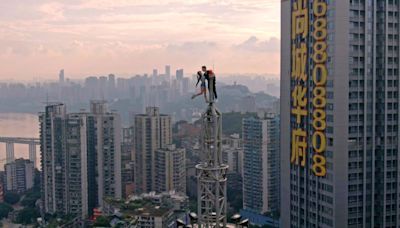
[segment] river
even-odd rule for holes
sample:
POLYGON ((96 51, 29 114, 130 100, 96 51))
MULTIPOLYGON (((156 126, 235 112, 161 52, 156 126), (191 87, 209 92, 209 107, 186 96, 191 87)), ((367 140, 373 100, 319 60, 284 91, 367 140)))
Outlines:
MULTIPOLYGON (((22 137, 39 138, 39 129, 38 116, 33 114, 21 113, 0 113, 0 137, 22 137)), ((24 145, 14 144, 14 150, 15 158, 21 158, 19 157, 28 158, 29 156, 28 145, 24 145)), ((4 170, 4 162, 6 151, 5 144, 0 142, 0 170, 4 170)), ((36 150, 37 158, 37 164, 39 164, 40 158, 40 150, 38 146, 36 150)))

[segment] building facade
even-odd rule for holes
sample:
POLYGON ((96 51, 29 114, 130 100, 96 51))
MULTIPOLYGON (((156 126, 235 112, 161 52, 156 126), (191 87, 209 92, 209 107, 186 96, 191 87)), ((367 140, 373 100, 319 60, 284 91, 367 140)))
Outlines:
POLYGON ((279 194, 280 190, 279 167, 280 163, 279 150, 279 117, 274 114, 263 112, 259 112, 257 117, 252 117, 243 119, 243 205, 243 209, 262 214, 268 212, 274 212, 279 211, 279 194))
MULTIPOLYGON (((97 190, 91 192, 96 192, 97 196, 93 196, 96 194, 90 194, 91 197, 90 202, 95 202, 97 206, 102 206, 103 198, 108 197, 122 198, 121 173, 121 133, 122 135, 121 120, 119 114, 109 111, 106 102, 101 100, 99 101, 92 101, 90 105, 91 107, 90 113, 88 117, 89 121, 89 128, 90 136, 93 137, 88 144, 88 153, 91 155, 89 168, 92 172, 88 174, 97 190)), ((91 204, 88 210, 92 211, 91 204)))
POLYGON ((168 145, 172 143, 172 137, 171 116, 160 114, 158 107, 148 107, 145 114, 136 115, 134 127, 135 127, 134 135, 135 139, 135 159, 136 163, 135 170, 135 175, 136 193, 142 193, 149 192, 155 190, 155 151, 160 148, 164 148, 168 145))
POLYGON ((85 218, 88 214, 88 198, 89 194, 88 189, 88 168, 87 163, 88 159, 87 148, 87 121, 86 114, 76 113, 78 114, 67 114, 67 118, 65 120, 65 135, 63 136, 66 161, 65 168, 66 173, 65 184, 65 196, 67 208, 65 213, 69 213, 75 215, 79 215, 85 218))
POLYGON ((173 145, 169 145, 165 148, 161 148, 156 150, 155 155, 155 191, 161 193, 159 192, 164 192, 175 191, 181 193, 186 194, 186 156, 185 149, 177 148, 173 145))
POLYGON ((400 223, 399 215, 400 211, 399 141, 399 55, 399 16, 400 2, 396 0, 369 0, 327 1, 291 0, 282 2, 281 91, 281 113, 282 157, 282 211, 286 211, 281 220, 283 227, 398 227, 400 223))
POLYGON ((228 165, 229 166, 228 171, 230 173, 236 173, 242 175, 243 161, 243 154, 242 139, 241 139, 239 134, 233 134, 228 137, 223 138, 222 155, 224 163, 228 165))
POLYGON ((62 104, 49 104, 45 107, 45 111, 39 115, 40 129, 40 143, 42 174, 42 182, 41 180, 42 188, 42 209, 45 213, 56 214, 54 213, 67 214, 66 192, 65 190, 66 184, 66 155, 63 143, 63 135, 65 135, 66 106, 62 104))
POLYGON ((119 115, 108 111, 105 102, 92 101, 90 112, 74 113, 67 114, 64 104, 51 104, 47 105, 44 112, 39 114, 40 128, 42 175, 42 208, 44 213, 81 216, 83 218, 92 215, 93 209, 102 205, 104 197, 110 197, 121 198, 121 131, 119 115))
POLYGON ((134 150, 134 129, 133 127, 129 127, 127 128, 123 128, 122 134, 121 153, 121 164, 122 192, 122 197, 125 198, 134 193, 134 172, 135 164, 134 159, 135 155, 134 150))
POLYGON ((5 190, 14 192, 19 193, 23 193, 32 188, 34 184, 34 177, 35 173, 34 164, 32 161, 25 159, 17 159, 10 163, 5 164, 4 168, 5 172, 5 190))

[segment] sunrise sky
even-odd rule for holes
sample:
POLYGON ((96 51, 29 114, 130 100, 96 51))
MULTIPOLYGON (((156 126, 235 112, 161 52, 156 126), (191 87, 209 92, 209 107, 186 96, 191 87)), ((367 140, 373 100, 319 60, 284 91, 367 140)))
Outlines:
POLYGON ((164 65, 170 64, 173 71, 177 68, 184 68, 187 73, 195 72, 202 65, 215 65, 216 71, 222 73, 255 73, 279 76, 280 0, 59 0, 2 0, 0 6, 0 80, 26 80, 52 78, 57 78, 59 69, 64 68, 68 78, 80 78, 91 75, 104 75, 110 73, 121 75, 129 75, 137 73, 149 73, 156 67, 162 74, 164 65))

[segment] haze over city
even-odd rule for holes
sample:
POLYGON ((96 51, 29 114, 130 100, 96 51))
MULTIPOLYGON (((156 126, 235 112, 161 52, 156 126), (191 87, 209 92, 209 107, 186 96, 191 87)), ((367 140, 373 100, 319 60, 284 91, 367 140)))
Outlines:
POLYGON ((162 228, 277 228, 298 227, 345 228, 400 227, 400 16, 400 0, 132 0, 3 0, 0 9, 0 141, 0 227, 84 228, 89 227, 162 228))
POLYGON ((267 74, 277 78, 279 73, 280 0, 261 1, 255 0, 229 0, 223 1, 207 0, 185 1, 101 0, 91 1, 73 0, 63 1, 39 0, 14 1, 8 0, 2 4, 0 11, 0 69, 0 80, 27 80, 54 79, 60 69, 65 69, 69 78, 77 79, 90 75, 103 75, 109 73, 120 75, 149 72, 155 67, 161 68, 166 64, 182 68, 189 72, 195 72, 202 64, 213 65, 219 73, 248 73, 267 74))

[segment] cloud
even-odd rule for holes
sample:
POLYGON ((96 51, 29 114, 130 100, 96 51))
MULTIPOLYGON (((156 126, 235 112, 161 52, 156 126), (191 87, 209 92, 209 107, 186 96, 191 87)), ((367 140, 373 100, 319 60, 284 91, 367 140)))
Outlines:
POLYGON ((128 72, 145 72, 153 67, 168 64, 183 67, 189 72, 200 64, 218 64, 220 72, 269 72, 276 73, 280 70, 276 64, 273 68, 262 65, 265 58, 274 58, 279 52, 279 10, 280 0, 106 0, 23 0, 25 1, 4 0, 0 10, 0 69, 0 78, 29 77, 34 74, 51 75, 59 68, 65 68, 77 75, 89 73, 101 73, 101 71, 128 72))
POLYGON ((215 51, 218 47, 216 43, 214 42, 200 41, 202 42, 186 42, 179 44, 171 44, 167 46, 166 50, 168 51, 177 52, 196 53, 196 54, 207 53, 211 51, 215 51))
POLYGON ((251 37, 242 43, 237 45, 234 45, 233 48, 237 50, 247 51, 252 52, 272 52, 270 53, 279 52, 280 50, 280 42, 278 38, 274 37, 264 41, 260 41, 257 37, 253 36, 251 36, 251 37))
POLYGON ((61 20, 65 19, 64 14, 64 5, 60 3, 54 2, 50 2, 52 3, 47 3, 42 5, 39 7, 39 11, 45 15, 49 20, 58 21, 56 20, 61 20))

